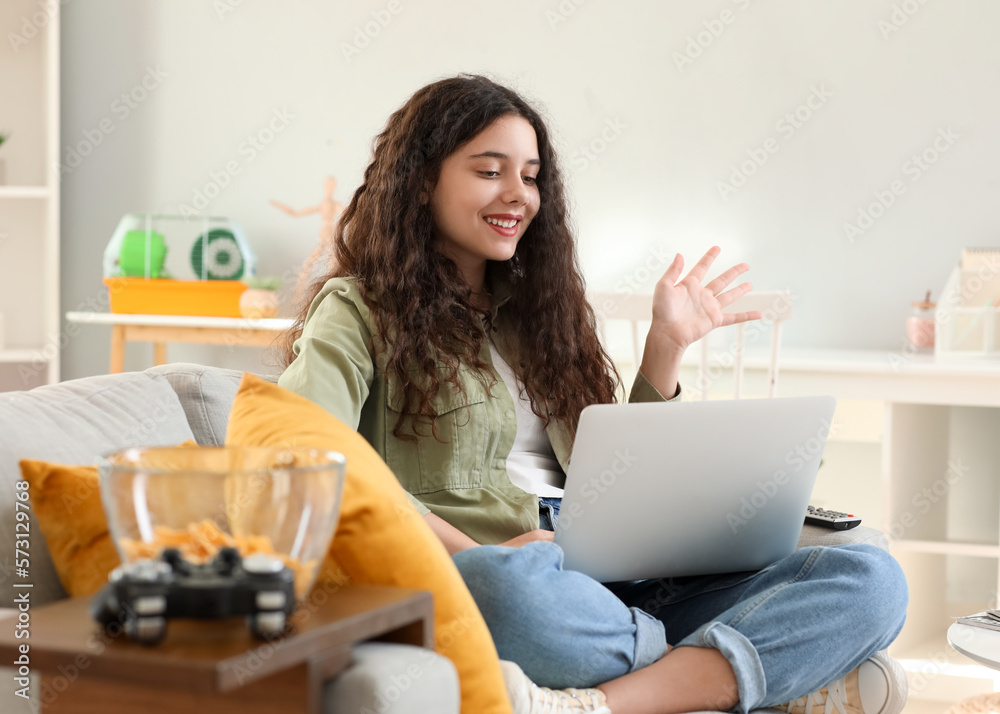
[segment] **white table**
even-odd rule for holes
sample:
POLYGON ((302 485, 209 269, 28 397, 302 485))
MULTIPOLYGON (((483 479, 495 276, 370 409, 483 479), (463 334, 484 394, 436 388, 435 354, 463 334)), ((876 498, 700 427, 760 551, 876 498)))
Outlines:
MULTIPOLYGON (((802 394, 833 394, 839 398, 873 400, 909 404, 931 404, 955 406, 1000 406, 1000 360, 974 359, 939 361, 931 354, 906 354, 899 351, 874 350, 796 349, 783 349, 779 361, 778 397, 802 394)), ((749 349, 743 361, 746 371, 766 372, 769 361, 767 354, 749 349)), ((697 367, 698 357, 694 350, 688 350, 682 363, 689 368, 697 367)), ((710 353, 710 368, 723 362, 719 353, 710 353)), ((719 390, 723 396, 732 391, 719 390)), ((725 374, 725 369, 720 367, 717 371, 725 374)))
POLYGON ((87 312, 67 312, 66 318, 70 323, 112 325, 110 373, 119 373, 124 370, 125 344, 130 341, 144 341, 154 343, 154 365, 167 363, 166 343, 188 343, 259 346, 272 345, 280 333, 290 328, 294 321, 286 318, 254 319, 219 317, 126 314, 87 312))
POLYGON ((1000 669, 1000 631, 995 631, 963 624, 957 622, 950 626, 947 635, 949 644, 958 652, 982 664, 994 669, 1000 669))

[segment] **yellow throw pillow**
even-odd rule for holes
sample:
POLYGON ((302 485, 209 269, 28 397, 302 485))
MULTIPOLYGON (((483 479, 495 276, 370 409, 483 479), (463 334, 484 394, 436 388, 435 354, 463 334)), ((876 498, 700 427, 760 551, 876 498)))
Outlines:
POLYGON ((107 582, 108 574, 121 562, 110 534, 102 504, 96 467, 69 466, 31 460, 20 460, 22 479, 30 484, 30 501, 62 584, 71 597, 87 596, 96 592, 107 582))
MULTIPOLYGON (((71 466, 26 459, 20 461, 22 479, 30 484, 30 501, 59 577, 70 597, 88 596, 96 593, 107 581, 109 573, 120 564, 120 559, 110 535, 101 497, 96 466, 71 466)), ((184 447, 198 446, 190 439, 179 446, 184 447)))
POLYGON ((495 646, 482 616, 447 551, 413 505, 388 467, 362 436, 310 400, 246 373, 233 403, 227 431, 227 444, 241 446, 307 446, 338 451, 346 456, 347 465, 339 525, 317 580, 346 574, 353 582, 430 590, 434 597, 436 650, 455 664, 460 680, 462 711, 466 714, 507 714, 511 712, 495 646))

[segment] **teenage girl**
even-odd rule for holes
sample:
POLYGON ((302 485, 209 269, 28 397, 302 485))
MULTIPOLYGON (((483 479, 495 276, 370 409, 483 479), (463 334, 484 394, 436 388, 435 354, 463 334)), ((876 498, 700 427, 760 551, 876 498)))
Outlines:
MULTIPOLYGON (((521 670, 506 668, 516 711, 593 711, 638 714, 786 706, 791 712, 816 703, 859 712, 897 713, 905 700, 905 683, 893 661, 881 654, 902 627, 908 594, 900 567, 883 549, 862 544, 804 549, 757 573, 604 584, 561 568, 561 550, 551 541, 576 423, 586 404, 615 402, 619 376, 600 343, 577 259, 560 170, 545 121, 520 95, 483 77, 462 75, 422 87, 393 115, 374 143, 373 158, 335 231, 336 269, 319 284, 286 341, 286 370, 278 383, 318 403, 364 436, 393 470, 414 504, 451 553, 490 628, 501 658, 515 662, 534 683, 569 693, 510 683, 521 670)), ((655 286, 651 326, 629 401, 679 400, 678 372, 684 349, 717 327, 759 318, 757 313, 727 314, 721 310, 751 289, 748 282, 729 287, 749 266, 739 264, 704 282, 720 250, 713 246, 685 276, 679 254, 655 286)))

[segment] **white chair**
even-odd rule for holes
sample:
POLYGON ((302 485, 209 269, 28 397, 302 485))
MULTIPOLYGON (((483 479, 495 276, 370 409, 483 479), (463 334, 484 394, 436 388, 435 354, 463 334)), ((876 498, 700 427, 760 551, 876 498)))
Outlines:
MULTIPOLYGON (((645 335, 640 335, 639 323, 650 323, 652 314, 652 295, 627 295, 612 293, 592 293, 589 298, 597 316, 598 327, 603 339, 606 334, 606 322, 614 320, 626 321, 630 324, 633 362, 637 371, 641 360, 645 335)), ((778 374, 778 360, 783 322, 791 317, 794 298, 789 291, 759 291, 742 296, 723 311, 729 313, 759 310, 762 315, 762 321, 772 325, 768 382, 768 397, 775 397, 778 374)), ((716 356, 717 361, 727 369, 731 366, 734 371, 734 398, 738 399, 742 397, 744 367, 743 360, 744 350, 749 331, 751 336, 761 329, 756 321, 722 329, 735 330, 736 336, 728 349, 716 356)), ((702 399, 706 401, 712 381, 708 338, 700 340, 700 357, 698 383, 702 399)))

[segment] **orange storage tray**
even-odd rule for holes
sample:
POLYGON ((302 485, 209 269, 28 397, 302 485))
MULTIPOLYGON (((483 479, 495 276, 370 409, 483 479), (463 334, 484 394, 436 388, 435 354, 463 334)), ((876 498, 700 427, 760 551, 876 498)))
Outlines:
POLYGON ((103 281, 109 288, 110 309, 112 313, 240 317, 239 298, 247 286, 242 281, 222 280, 181 280, 107 277, 103 281))

